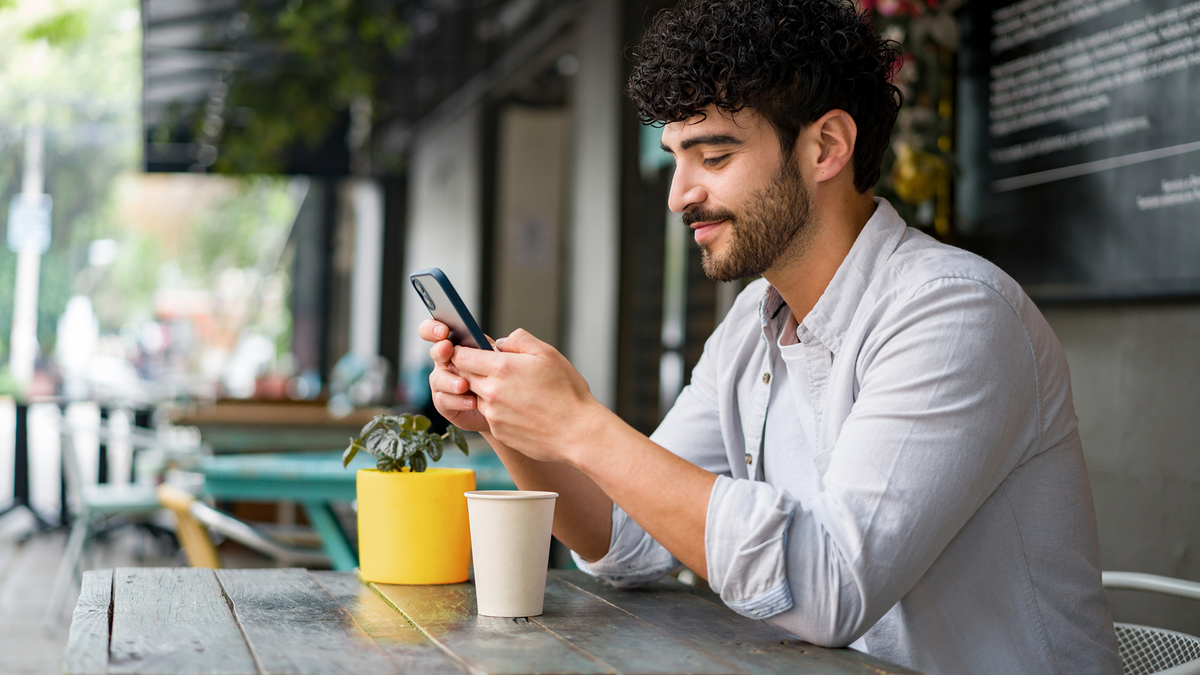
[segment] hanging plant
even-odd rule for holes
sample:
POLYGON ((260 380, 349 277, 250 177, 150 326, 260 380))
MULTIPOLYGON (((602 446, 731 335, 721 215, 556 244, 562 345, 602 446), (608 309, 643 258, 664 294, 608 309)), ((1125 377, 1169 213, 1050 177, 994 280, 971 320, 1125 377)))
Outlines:
POLYGON ((888 199, 910 225, 931 229, 942 240, 952 239, 952 188, 956 167, 954 156, 954 72, 959 40, 959 29, 954 14, 966 0, 857 0, 860 8, 865 11, 880 35, 898 44, 904 55, 893 75, 893 81, 902 91, 904 99, 884 162, 881 180, 874 192, 888 199))

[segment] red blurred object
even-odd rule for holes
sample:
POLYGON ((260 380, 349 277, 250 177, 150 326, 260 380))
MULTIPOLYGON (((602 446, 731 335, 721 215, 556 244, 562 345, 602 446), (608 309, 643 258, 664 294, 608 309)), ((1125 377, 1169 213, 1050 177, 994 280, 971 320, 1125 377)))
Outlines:
POLYGON ((260 400, 283 400, 287 399, 287 388, 288 378, 281 375, 272 373, 258 378, 255 383, 255 387, 253 398, 260 400))

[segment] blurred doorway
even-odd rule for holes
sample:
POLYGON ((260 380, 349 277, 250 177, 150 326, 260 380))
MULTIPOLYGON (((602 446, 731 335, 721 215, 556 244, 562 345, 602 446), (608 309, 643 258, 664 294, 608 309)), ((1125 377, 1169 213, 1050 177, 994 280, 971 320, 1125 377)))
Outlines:
POLYGON ((569 103, 573 77, 580 67, 574 52, 575 36, 569 30, 549 42, 535 56, 491 92, 485 123, 484 238, 484 327, 494 338, 506 335, 521 327, 550 344, 563 349, 566 316, 564 310, 567 295, 566 244, 571 169, 573 122, 569 103))
POLYGON ((494 230, 490 255, 492 268, 491 305, 491 329, 496 337, 506 335, 517 328, 524 328, 546 342, 561 346, 563 271, 563 240, 567 175, 569 119, 565 106, 537 106, 519 103, 501 105, 496 114, 496 134, 494 230))

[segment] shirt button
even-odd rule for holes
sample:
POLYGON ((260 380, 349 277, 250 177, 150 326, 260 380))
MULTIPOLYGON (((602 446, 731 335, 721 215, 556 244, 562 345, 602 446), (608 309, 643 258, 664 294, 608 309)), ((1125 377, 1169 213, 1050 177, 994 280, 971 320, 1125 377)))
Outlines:
POLYGON ((764 384, 769 384, 771 377, 770 373, 764 373, 762 380, 764 384))
POLYGON ((752 464, 753 462, 753 458, 751 454, 747 453, 745 456, 745 460, 748 465, 752 464))

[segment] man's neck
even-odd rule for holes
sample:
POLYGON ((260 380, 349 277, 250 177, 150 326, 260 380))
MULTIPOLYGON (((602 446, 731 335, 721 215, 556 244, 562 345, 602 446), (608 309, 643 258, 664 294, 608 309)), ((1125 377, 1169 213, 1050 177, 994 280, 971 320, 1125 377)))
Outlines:
POLYGON ((780 294, 798 322, 802 322, 818 301, 876 208, 872 194, 868 192, 825 203, 815 204, 816 217, 809 225, 813 230, 802 255, 779 269, 767 270, 763 275, 780 294))

